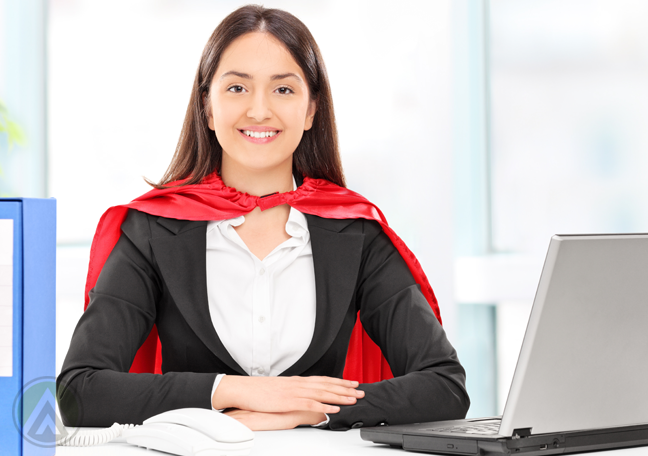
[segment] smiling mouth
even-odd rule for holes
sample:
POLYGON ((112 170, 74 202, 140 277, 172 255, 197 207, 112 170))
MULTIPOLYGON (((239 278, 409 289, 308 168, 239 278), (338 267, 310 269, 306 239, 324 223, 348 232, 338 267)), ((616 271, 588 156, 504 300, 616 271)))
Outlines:
POLYGON ((240 130, 242 133, 249 137, 256 138, 263 138, 272 137, 278 134, 280 132, 278 131, 258 131, 240 130))

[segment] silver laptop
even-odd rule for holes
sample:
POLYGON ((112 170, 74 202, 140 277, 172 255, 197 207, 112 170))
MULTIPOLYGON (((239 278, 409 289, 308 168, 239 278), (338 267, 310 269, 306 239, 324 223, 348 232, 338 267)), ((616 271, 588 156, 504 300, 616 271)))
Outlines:
POLYGON ((648 445, 648 233, 609 235, 556 235, 551 240, 503 415, 499 417, 364 428, 360 432, 363 439, 414 451, 453 454, 479 455, 504 454, 545 455, 648 445))

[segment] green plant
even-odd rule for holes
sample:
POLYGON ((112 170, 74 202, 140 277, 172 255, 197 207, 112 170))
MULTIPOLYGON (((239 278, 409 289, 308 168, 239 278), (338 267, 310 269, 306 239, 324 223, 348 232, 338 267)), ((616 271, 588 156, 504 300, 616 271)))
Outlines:
MULTIPOLYGON (((0 149, 3 144, 3 136, 6 136, 8 152, 11 152, 15 145, 22 146, 26 145, 26 137, 21 127, 16 122, 12 120, 5 104, 0 99, 0 149)), ((0 162, 0 176, 3 175, 2 167, 0 162)))

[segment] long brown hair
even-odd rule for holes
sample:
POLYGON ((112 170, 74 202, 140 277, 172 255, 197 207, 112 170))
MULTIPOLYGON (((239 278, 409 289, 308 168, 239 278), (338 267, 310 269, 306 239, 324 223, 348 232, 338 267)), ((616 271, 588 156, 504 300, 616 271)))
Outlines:
POLYGON ((293 172, 304 177, 322 178, 341 186, 346 186, 338 149, 337 132, 329 81, 320 51, 308 28, 296 17, 282 10, 265 8, 257 5, 248 5, 238 9, 229 15, 218 25, 205 46, 194 82, 188 108, 174 156, 168 168, 158 184, 150 183, 153 187, 164 188, 168 183, 186 178, 182 185, 199 183, 205 177, 214 171, 220 171, 222 159, 222 148, 213 131, 209 129, 207 116, 203 100, 209 93, 210 85, 224 51, 238 37, 251 32, 265 32, 270 34, 284 45, 301 68, 308 84, 310 98, 316 102, 317 108, 312 127, 305 132, 293 155, 293 172))

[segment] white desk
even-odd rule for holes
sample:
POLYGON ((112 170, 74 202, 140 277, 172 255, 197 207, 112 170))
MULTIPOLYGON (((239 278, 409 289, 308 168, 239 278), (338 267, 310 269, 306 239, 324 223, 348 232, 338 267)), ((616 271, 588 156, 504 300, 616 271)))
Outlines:
MULTIPOLYGON (((359 430, 351 430, 344 432, 337 432, 306 428, 300 428, 295 430, 255 432, 255 446, 249 456, 347 456, 363 456, 367 455, 380 456, 392 456, 422 454, 407 452, 381 445, 374 444, 361 439, 359 430)), ((107 445, 83 448, 71 447, 57 447, 56 456, 110 456, 114 455, 125 456, 163 456, 167 453, 154 452, 124 444, 107 444, 107 445)), ((648 452, 648 447, 636 448, 593 453, 587 453, 593 456, 646 456, 648 452)))

